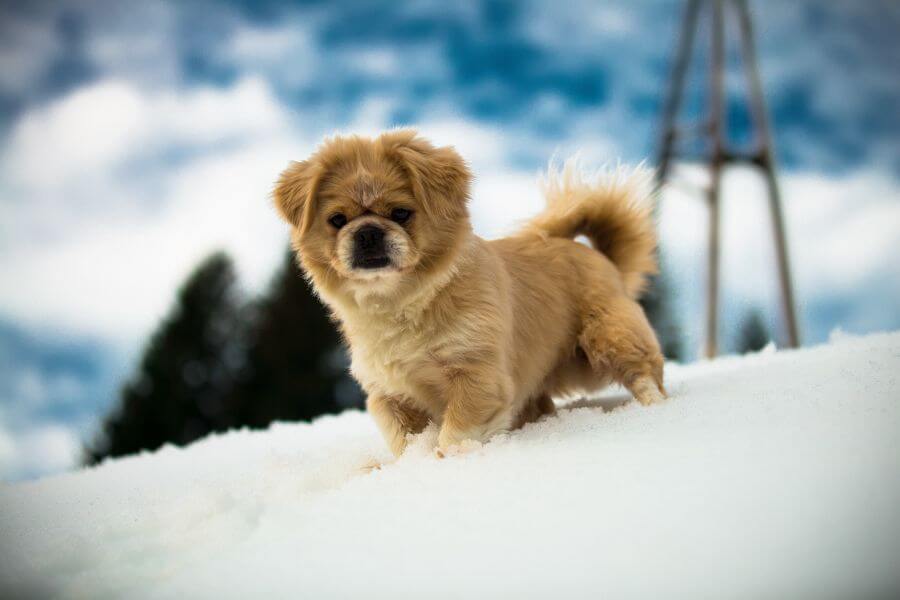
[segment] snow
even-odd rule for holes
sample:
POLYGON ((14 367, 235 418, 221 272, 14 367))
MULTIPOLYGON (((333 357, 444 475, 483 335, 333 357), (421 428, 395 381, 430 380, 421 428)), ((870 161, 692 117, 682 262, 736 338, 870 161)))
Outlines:
POLYGON ((670 402, 646 408, 611 397, 572 409, 464 454, 440 460, 433 456, 434 430, 421 434, 402 458, 393 462, 368 416, 355 411, 305 424, 278 424, 263 432, 237 431, 210 437, 181 450, 174 447, 35 482, 0 486, 0 591, 9 596, 192 598, 287 597, 479 597, 760 598, 897 597, 900 584, 900 332, 863 337, 836 336, 829 345, 796 351, 763 350, 760 354, 686 366, 668 365, 670 402), (381 469, 366 469, 374 460, 385 462, 381 469))

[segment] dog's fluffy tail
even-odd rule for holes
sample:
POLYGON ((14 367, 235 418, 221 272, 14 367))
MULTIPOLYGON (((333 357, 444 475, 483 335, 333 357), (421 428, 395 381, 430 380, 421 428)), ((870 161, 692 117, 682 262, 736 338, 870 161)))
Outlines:
POLYGON ((652 216, 653 172, 641 166, 634 168, 618 167, 614 169, 590 173, 582 169, 576 156, 566 161, 561 168, 551 164, 541 183, 548 207, 527 224, 525 229, 542 236, 570 238, 583 235, 589 239, 595 249, 602 253, 614 263, 622 275, 626 291, 630 297, 637 298, 645 289, 648 275, 656 273, 658 268, 656 255, 657 239, 652 216))

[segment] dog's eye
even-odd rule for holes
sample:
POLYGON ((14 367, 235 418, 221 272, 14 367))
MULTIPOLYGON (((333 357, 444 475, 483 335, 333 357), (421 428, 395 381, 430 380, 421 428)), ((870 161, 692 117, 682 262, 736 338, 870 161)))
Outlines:
POLYGON ((337 229, 341 229, 347 222, 347 218, 344 214, 336 213, 329 218, 328 221, 331 225, 337 229))
POLYGON ((399 224, 402 224, 409 220, 412 215, 412 211, 407 209, 401 208, 396 208, 391 211, 390 219, 399 224))

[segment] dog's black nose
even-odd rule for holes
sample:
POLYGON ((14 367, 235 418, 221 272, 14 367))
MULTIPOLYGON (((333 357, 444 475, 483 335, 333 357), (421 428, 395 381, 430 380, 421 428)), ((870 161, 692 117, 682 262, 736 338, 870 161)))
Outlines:
POLYGON ((385 243, 385 231, 374 225, 364 225, 354 233, 353 268, 376 269, 385 267, 391 264, 386 252, 385 243))
POLYGON ((355 244, 357 249, 364 253, 378 253, 383 252, 384 230, 374 225, 365 225, 358 230, 354 235, 355 244))

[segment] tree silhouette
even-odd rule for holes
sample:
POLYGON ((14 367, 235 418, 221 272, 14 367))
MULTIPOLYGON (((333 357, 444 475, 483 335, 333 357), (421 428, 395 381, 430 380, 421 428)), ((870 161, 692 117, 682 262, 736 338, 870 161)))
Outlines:
POLYGON ((240 307, 235 288, 235 276, 231 260, 223 253, 215 253, 201 263, 179 290, 175 306, 153 335, 145 350, 137 372, 122 390, 120 403, 104 421, 102 433, 87 451, 87 462, 95 462, 107 456, 119 456, 158 447, 165 443, 186 444, 215 430, 222 430, 237 424, 226 403, 240 359, 241 351, 236 333, 240 307))
POLYGON ((108 457, 155 449, 165 443, 186 444, 211 432, 240 426, 265 427, 275 420, 308 420, 325 413, 335 413, 352 406, 362 407, 363 394, 347 372, 347 357, 336 330, 289 252, 265 295, 245 306, 237 295, 233 265, 227 256, 219 252, 206 259, 191 275, 178 293, 176 304, 154 334, 144 352, 137 372, 122 390, 120 402, 103 423, 103 431, 85 452, 88 464, 108 457))
MULTIPOLYGON (((663 353, 667 359, 681 360, 683 350, 680 329, 673 313, 672 304, 672 289, 663 273, 650 278, 648 288, 640 300, 642 306, 658 337, 663 353)), ((662 256, 659 261, 662 263, 662 256)))
POLYGON ((362 406, 362 395, 355 383, 348 375, 346 354, 335 326, 303 277, 292 252, 287 252, 282 267, 273 280, 267 293, 251 307, 250 331, 247 337, 247 357, 244 374, 234 390, 240 423, 255 427, 264 427, 274 420, 307 420, 325 413, 334 413, 350 406, 362 406))
POLYGON ((759 310, 751 310, 745 317, 742 323, 738 341, 737 349, 740 354, 745 354, 749 352, 756 352, 764 348, 769 342, 771 338, 762 316, 759 310))

